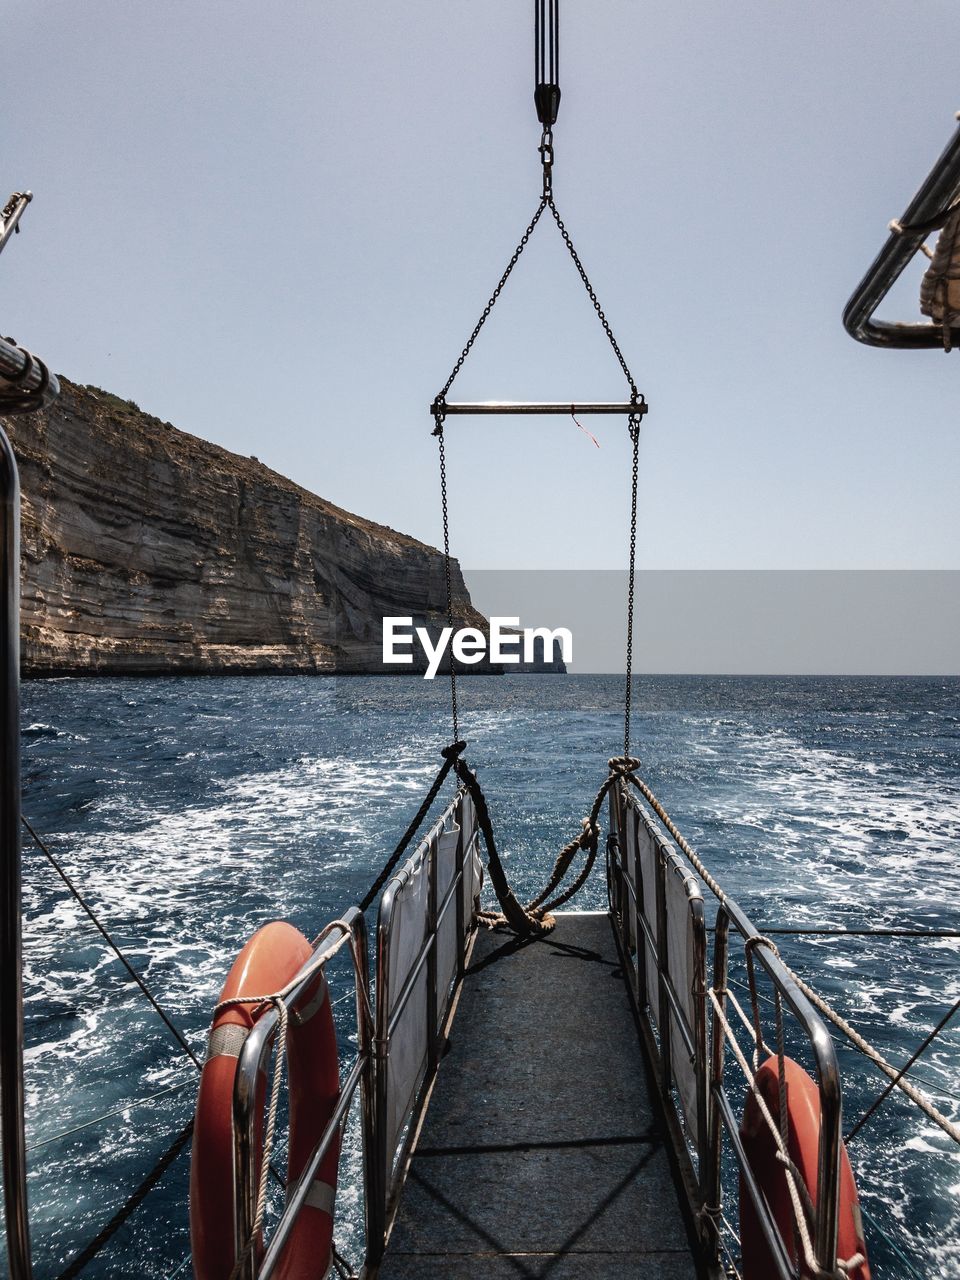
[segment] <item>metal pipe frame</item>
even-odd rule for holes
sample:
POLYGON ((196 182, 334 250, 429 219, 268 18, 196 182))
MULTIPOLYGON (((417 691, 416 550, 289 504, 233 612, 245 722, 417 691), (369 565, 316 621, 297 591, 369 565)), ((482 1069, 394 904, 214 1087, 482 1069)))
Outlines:
POLYGON ((11 1280, 30 1280, 32 1272, 27 1193, 23 1071, 22 938, 21 903, 19 663, 20 655, 20 554, 19 550, 20 492, 16 460, 6 434, 0 428, 0 518, 2 525, 0 552, 0 806, 0 1047, 0 1116, 7 1251, 11 1280))
MULTIPOLYGON (((936 220, 960 196, 960 127, 933 167, 899 221, 904 230, 892 233, 847 302, 843 315, 843 324, 848 333, 859 342, 876 347, 921 349, 943 347, 943 327, 930 323, 898 324, 873 320, 874 313, 925 240, 930 222, 936 220)), ((952 335, 953 345, 960 345, 960 330, 953 328, 952 335)))
MULTIPOLYGON (((240 1273, 241 1280, 252 1280, 271 1274, 303 1204, 317 1168, 343 1124, 359 1084, 361 1091, 365 1151, 372 1108, 372 1034, 367 963, 367 942, 365 921, 359 909, 352 906, 342 919, 327 926, 316 941, 314 955, 325 946, 336 931, 349 932, 355 978, 358 1019, 358 1052, 342 1089, 338 1104, 288 1201, 262 1263, 258 1259, 256 1249, 251 1251, 240 1273)), ((259 1017, 245 1040, 238 1060, 233 1095, 234 1147, 235 1249, 238 1257, 251 1234, 255 1219, 260 1167, 258 1151, 267 1066, 278 1023, 277 1009, 271 1007, 259 1017)), ((306 971, 313 963, 312 957, 301 971, 305 975, 284 1001, 287 1011, 292 1010, 315 975, 306 971)))
POLYGON ((431 416, 522 415, 608 415, 643 416, 648 410, 648 406, 642 396, 637 403, 625 402, 525 402, 503 401, 458 402, 451 403, 436 401, 430 407, 431 416))
POLYGON ((20 220, 27 206, 33 200, 33 194, 29 190, 21 193, 17 202, 7 219, 0 224, 0 253, 17 229, 20 220))
MULTIPOLYGON (((59 380, 52 371, 47 370, 45 375, 43 366, 21 347, 4 338, 0 338, 0 394, 6 390, 12 394, 37 392, 44 384, 44 376, 46 383, 42 398, 36 408, 47 407, 56 399, 60 392, 59 380), (14 385, 5 388, 2 379, 10 380, 14 385)), ((0 405, 0 412, 11 412, 2 410, 0 405)))
MULTIPOLYGON (((677 1114, 670 1093, 670 1017, 675 1018, 687 1049, 692 1039, 696 1054, 699 1122, 696 1136, 701 1204, 720 1205, 723 1138, 725 1130, 784 1280, 792 1275, 784 1244, 746 1161, 724 1085, 725 1038, 717 1011, 713 1013, 711 1035, 708 1043, 706 1008, 706 933, 702 897, 694 924, 696 980, 697 1007, 694 1028, 686 1028, 669 970, 663 878, 669 854, 634 795, 624 792, 617 805, 616 823, 621 834, 635 809, 656 843, 657 939, 642 910, 642 872, 637 851, 636 889, 618 859, 609 863, 622 880, 619 890, 610 889, 611 898, 621 903, 620 930, 615 929, 627 969, 624 920, 630 897, 635 917, 638 956, 650 947, 650 961, 657 966, 658 984, 659 1046, 647 1020, 644 1041, 655 1057, 663 1101, 670 1115, 677 1114)), ((814 1248, 820 1266, 831 1273, 836 1265, 842 1113, 840 1077, 833 1042, 825 1026, 777 955, 767 947, 757 946, 753 954, 793 1014, 811 1047, 816 1067, 821 1110, 821 1120, 814 1248)), ((713 988, 722 1007, 725 1003, 731 923, 744 940, 758 936, 758 931, 736 903, 726 897, 720 906, 715 929, 713 988)), ((648 1006, 646 983, 637 990, 637 1012, 648 1006)), ((673 853, 677 865, 684 866, 678 854, 673 853)), ((719 1241, 713 1241, 715 1259, 719 1241)))
POLYGON ((457 910, 458 934, 457 939, 458 959, 455 984, 441 993, 437 988, 437 947, 440 925, 455 898, 463 899, 465 861, 476 833, 465 829, 463 795, 458 793, 410 858, 384 889, 379 908, 376 937, 376 1015, 374 1043, 375 1071, 375 1112, 371 1147, 376 1185, 376 1201, 368 1207, 367 1264, 376 1266, 382 1257, 390 1218, 396 1204, 396 1196, 422 1111, 436 1072, 442 1036, 462 977, 470 932, 459 933, 459 921, 466 918, 466 904, 457 910), (388 1120, 391 1092, 390 1043, 426 967, 427 977, 427 1043, 424 1047, 425 1069, 405 1107, 405 1115, 399 1131, 406 1133, 396 1146, 390 1134, 388 1120), (409 880, 409 864, 419 856, 428 857, 428 899, 424 941, 394 1000, 389 971, 390 950, 399 896, 409 880), (438 841, 449 819, 458 822, 460 829, 456 852, 456 870, 442 903, 437 902, 436 881, 438 841))
MULTIPOLYGON (((654 847, 655 866, 656 942, 653 955, 657 970, 658 1012, 658 1029, 660 1040, 660 1087, 665 1099, 669 1097, 673 1082, 672 1059, 672 1043, 673 1035, 666 981, 669 968, 668 937, 665 886, 665 849, 656 841, 654 847)), ((638 895, 642 904, 642 889, 638 895)))
MULTIPOLYGON (((712 1104, 708 1124, 708 1147, 706 1153, 704 1188, 704 1205, 719 1210, 722 1196, 722 1120, 719 1106, 712 1104)), ((726 914, 721 908, 716 925, 714 955, 713 988, 721 1009, 725 1013, 727 989, 729 922, 726 914)), ((714 1085, 723 1085, 725 1040, 718 1010, 713 1008, 711 1023, 709 1078, 710 1084, 709 1096, 712 1101, 714 1085)), ((713 1221, 712 1261, 719 1265, 720 1245, 720 1226, 713 1221)), ((705 1216, 704 1226, 710 1221, 705 1216)))

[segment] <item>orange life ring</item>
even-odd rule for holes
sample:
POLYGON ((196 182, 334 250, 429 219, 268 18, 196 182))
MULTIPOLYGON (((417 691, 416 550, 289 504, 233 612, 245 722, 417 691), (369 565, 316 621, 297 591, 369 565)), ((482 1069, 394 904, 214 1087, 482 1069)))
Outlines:
MULTIPOLYGON (((750 1167, 768 1203, 789 1257, 797 1262, 793 1211, 785 1168, 777 1157, 777 1146, 760 1109, 756 1096, 749 1092, 740 1128, 740 1136, 750 1167)), ((787 1101, 788 1152, 815 1203, 818 1189, 818 1153, 821 1122, 818 1086, 800 1065, 786 1056, 784 1060, 787 1101)), ((841 1147, 837 1255, 841 1262, 867 1253, 856 1186, 845 1145, 841 1147)), ((749 1193, 741 1175, 739 1192, 741 1249, 744 1280, 767 1280, 777 1272, 749 1193)), ((780 1102, 778 1060, 774 1054, 759 1067, 756 1077, 757 1087, 775 1121, 779 1123, 780 1102)), ((870 1265, 865 1261, 849 1269, 850 1280, 870 1280, 870 1265)), ((800 1257, 800 1275, 805 1278, 811 1275, 800 1257)))
MULTIPOLYGON (((191 1249, 196 1280, 228 1280, 236 1260, 232 1104, 237 1061, 244 1041, 264 1006, 236 1005, 220 1012, 213 1021, 200 1083, 193 1140, 190 1188, 191 1249)), ((339 1069, 335 1031, 327 984, 322 970, 311 981, 289 1018, 287 1041, 290 1133, 287 1186, 295 1185, 330 1119, 339 1098, 339 1069)), ((309 960, 313 952, 307 939, 288 923, 273 922, 260 929, 246 944, 231 969, 217 1003, 239 996, 268 994, 283 988, 309 960)), ((339 1141, 335 1141, 323 1162, 285 1248, 276 1273, 283 1280, 295 1280, 324 1275, 330 1262, 339 1141)), ((266 1080, 258 1081, 258 1114, 262 1127, 266 1080)), ((255 1166, 259 1173, 262 1135, 260 1128, 255 1166)))

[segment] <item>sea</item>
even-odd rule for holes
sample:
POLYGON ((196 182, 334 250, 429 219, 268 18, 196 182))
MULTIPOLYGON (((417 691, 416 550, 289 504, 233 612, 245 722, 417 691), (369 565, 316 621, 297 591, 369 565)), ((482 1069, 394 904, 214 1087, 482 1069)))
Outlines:
MULTIPOLYGON (((450 738, 449 687, 441 678, 250 678, 48 679, 23 686, 23 812, 196 1052, 202 1054, 213 1004, 234 957, 255 928, 274 918, 288 919, 310 936, 363 896, 421 801, 450 738)), ((760 928, 941 931, 954 937, 776 935, 783 956, 893 1062, 901 1065, 960 994, 960 679, 720 677, 636 678, 632 746, 648 782, 718 880, 760 928)), ((32 1233, 36 1280, 189 1277, 189 1143, 181 1139, 195 1106, 196 1071, 37 847, 27 838, 24 850, 26 1080, 32 1233)), ((623 740, 623 679, 618 677, 511 675, 460 679, 461 731, 489 802, 507 873, 521 898, 539 890, 560 846, 575 833, 623 740)), ((960 1165, 955 1144, 895 1092, 849 1144, 865 1216, 874 1278, 960 1277, 960 1165)), ((960 1120, 960 1015, 921 1056, 911 1076, 954 1121, 960 1120)), ((886 1080, 838 1036, 847 1129, 882 1091, 886 1080)), ((361 1204, 356 1151, 342 1169, 337 1231, 344 1254, 359 1263, 361 1204)), ((333 985, 343 1046, 349 1045, 352 1012, 346 974, 333 985)), ((607 888, 599 864, 572 907, 604 908, 607 888)))

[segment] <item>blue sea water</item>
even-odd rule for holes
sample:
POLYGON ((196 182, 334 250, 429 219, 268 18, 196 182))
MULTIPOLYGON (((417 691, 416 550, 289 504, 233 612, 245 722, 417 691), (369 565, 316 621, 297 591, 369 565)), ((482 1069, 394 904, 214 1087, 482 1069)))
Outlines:
MULTIPOLYGON (((24 808, 199 1053, 224 974, 249 933, 271 918, 287 918, 309 934, 361 897, 404 828, 435 772, 449 732, 448 688, 442 681, 399 678, 74 679, 31 683, 23 689, 24 808)), ((960 680, 941 679, 643 678, 635 682, 634 746, 646 777, 704 860, 761 929, 780 926, 960 929, 960 680)), ((24 864, 28 1133, 34 1250, 38 1280, 54 1280, 106 1224, 191 1118, 196 1073, 41 856, 27 845, 24 864)), ((512 676, 461 681, 461 725, 490 804, 508 874, 521 897, 539 888, 560 844, 573 835, 622 739, 622 681, 616 678, 512 676)), ((869 1231, 874 1277, 926 1276, 960 1276, 960 1166, 950 1140, 896 1096, 888 1100, 849 1148, 865 1210, 884 1232, 869 1231)), ((960 993, 960 939, 779 938, 784 956, 896 1063, 903 1060, 960 993)), ((188 1276, 187 1149, 80 1275, 91 1278, 188 1276)), ((915 1078, 953 1119, 959 1119, 960 1018, 924 1055, 915 1078)), ((848 1122, 861 1113, 885 1082, 859 1055, 839 1044, 848 1122)), ((573 907, 606 904, 599 868, 573 907)), ((359 1193, 348 1185, 341 1198, 349 1215, 359 1193)))

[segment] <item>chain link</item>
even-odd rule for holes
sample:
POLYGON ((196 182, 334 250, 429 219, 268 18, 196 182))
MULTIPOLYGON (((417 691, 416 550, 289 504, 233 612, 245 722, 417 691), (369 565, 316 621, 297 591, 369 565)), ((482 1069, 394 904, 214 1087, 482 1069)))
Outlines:
POLYGON ((552 172, 554 160, 553 135, 550 125, 545 125, 542 132, 539 150, 543 175, 543 184, 542 193, 543 197, 548 203, 552 203, 552 172))
MULTIPOLYGON (((452 583, 449 530, 448 501, 444 434, 443 430, 444 422, 442 414, 436 413, 435 418, 436 426, 434 434, 438 437, 442 511, 447 620, 451 636, 453 631, 452 583)), ((451 742, 459 742, 458 706, 455 664, 451 645, 449 661, 450 665, 451 702, 453 737, 451 742)))
MULTIPOLYGON (((544 172, 543 194, 535 212, 442 389, 433 402, 432 411, 435 423, 433 434, 438 437, 439 447, 448 625, 453 628, 451 570, 449 546, 449 527, 444 434, 446 398, 545 210, 549 209, 630 388, 632 410, 629 420, 629 431, 633 447, 629 584, 628 591, 624 744, 624 757, 629 756, 632 691, 633 629, 635 582, 638 458, 640 422, 647 409, 567 229, 555 204, 552 193, 552 131, 545 126, 540 149, 544 172)), ((459 740, 458 709, 455 665, 451 654, 450 664, 452 717, 454 741, 459 740)))
POLYGON ((442 430, 442 412, 445 398, 468 356, 478 336, 522 254, 548 203, 547 195, 543 195, 535 212, 512 256, 444 386, 434 402, 433 412, 438 421, 438 428, 433 434, 439 434, 442 430))
POLYGON ((631 389, 631 401, 637 403, 639 396, 638 389, 606 317, 600 305, 596 294, 573 244, 572 239, 563 222, 552 196, 548 195, 545 202, 549 208, 582 281, 605 333, 631 389))
POLYGON ((638 474, 638 456, 641 415, 631 415, 629 421, 629 430, 632 443, 632 476, 627 621, 625 709, 624 724, 624 758, 630 757, 630 746, 632 697, 633 637, 635 591, 636 536, 637 516, 638 474))

